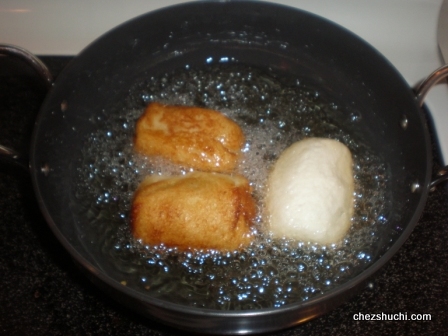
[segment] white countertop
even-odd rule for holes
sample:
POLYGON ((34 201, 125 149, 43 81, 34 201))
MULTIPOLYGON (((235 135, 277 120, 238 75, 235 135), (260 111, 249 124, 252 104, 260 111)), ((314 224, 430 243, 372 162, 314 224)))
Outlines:
MULTIPOLYGON (((275 1, 271 1, 300 8, 327 18, 347 28, 371 44, 390 60, 412 87, 443 63, 438 51, 436 36, 437 22, 442 0, 287 0, 275 1)), ((92 41, 107 31, 121 23, 146 12, 169 5, 185 2, 177 0, 130 0, 126 1, 112 0, 78 1, 34 0, 1 0, 0 5, 0 42, 18 45, 38 55, 76 55, 92 41)), ((444 161, 448 164, 448 87, 445 82, 432 89, 426 100, 434 121, 444 161)))

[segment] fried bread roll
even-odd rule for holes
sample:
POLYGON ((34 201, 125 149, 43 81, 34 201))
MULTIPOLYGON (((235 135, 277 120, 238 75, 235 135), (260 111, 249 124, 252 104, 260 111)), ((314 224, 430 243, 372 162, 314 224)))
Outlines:
POLYGON ((234 122, 219 112, 209 109, 194 107, 167 105, 156 103, 150 103, 137 123, 134 143, 136 151, 149 156, 155 155, 165 157, 176 163, 181 164, 204 171, 229 172, 233 170, 237 164, 244 138, 241 128, 234 122))
POLYGON ((240 175, 228 175, 213 173, 194 172, 184 176, 176 176, 165 178, 154 176, 147 177, 139 187, 134 197, 132 209, 132 232, 137 239, 141 239, 144 243, 154 245, 163 244, 170 247, 177 247, 182 250, 190 248, 201 249, 234 250, 249 244, 252 240, 251 229, 251 222, 255 215, 255 203, 250 193, 250 187, 248 181, 240 175))
POLYGON ((295 143, 283 152, 275 164, 268 181, 268 192, 266 198, 266 203, 270 219, 270 229, 275 237, 285 237, 324 244, 335 243, 342 239, 349 229, 353 212, 353 203, 354 181, 352 167, 352 157, 349 149, 341 143, 335 140, 316 138, 310 138, 295 143))

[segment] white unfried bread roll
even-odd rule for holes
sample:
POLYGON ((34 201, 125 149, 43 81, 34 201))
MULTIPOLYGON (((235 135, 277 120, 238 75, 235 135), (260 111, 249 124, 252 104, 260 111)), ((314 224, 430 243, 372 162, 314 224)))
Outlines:
POLYGON ((337 243, 345 236, 350 226, 353 213, 353 198, 354 188, 353 163, 350 151, 345 145, 335 140, 320 138, 307 138, 292 145, 282 153, 271 171, 268 182, 268 192, 266 198, 266 204, 269 215, 270 229, 274 237, 283 237, 323 244, 337 243))

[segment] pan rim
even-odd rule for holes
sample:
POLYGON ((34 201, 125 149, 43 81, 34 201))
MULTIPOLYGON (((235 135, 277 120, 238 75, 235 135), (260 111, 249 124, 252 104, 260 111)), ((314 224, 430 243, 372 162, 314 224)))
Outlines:
MULTIPOLYGON (((52 217, 44 200, 38 181, 38 177, 41 173, 36 161, 35 154, 37 150, 36 137, 36 131, 33 135, 31 146, 30 171, 34 190, 38 200, 39 207, 52 231, 70 255, 92 275, 113 288, 140 301, 165 309, 180 313, 194 313, 205 316, 244 318, 246 317, 279 314, 290 311, 295 311, 299 308, 310 307, 331 298, 335 298, 363 283, 385 265, 396 253, 408 238, 417 224, 426 204, 428 195, 432 164, 430 138, 422 112, 418 114, 420 118, 424 131, 426 152, 427 153, 425 181, 421 185, 420 192, 420 198, 407 227, 393 244, 379 259, 370 265, 361 273, 342 284, 320 295, 306 301, 292 303, 276 308, 263 308, 255 310, 246 310, 232 311, 192 307, 166 301, 146 295, 136 290, 122 285, 116 280, 105 274, 82 256, 70 243, 60 230, 52 217)), ((173 7, 177 7, 208 3, 230 3, 234 1, 197 1, 199 2, 168 6, 150 13, 161 12, 168 10, 173 7)), ((129 24, 133 21, 149 14, 146 13, 125 23, 129 24)), ((260 4, 287 7, 282 5, 266 2, 260 4)), ((120 25, 105 34, 109 34, 123 26, 120 25)), ((288 7, 292 10, 309 13, 295 8, 288 7)), ((249 3, 256 3, 250 0, 240 2, 249 3)), ((95 42, 86 48, 91 48, 95 42)), ((341 27, 352 35, 354 34, 341 27)), ((309 14, 317 17, 314 13, 309 14)), ((320 18, 326 21, 328 19, 320 18)))

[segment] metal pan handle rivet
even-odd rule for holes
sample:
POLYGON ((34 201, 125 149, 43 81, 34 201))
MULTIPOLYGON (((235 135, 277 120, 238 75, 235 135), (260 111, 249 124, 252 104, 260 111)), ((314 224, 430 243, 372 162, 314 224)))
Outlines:
POLYGON ((41 172, 46 176, 48 176, 50 172, 50 168, 48 164, 47 165, 46 163, 42 165, 41 168, 41 172))
POLYGON ((406 115, 403 115, 401 120, 400 123, 400 124, 404 131, 405 130, 406 130, 408 126, 408 119, 406 115))

